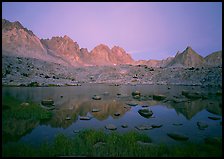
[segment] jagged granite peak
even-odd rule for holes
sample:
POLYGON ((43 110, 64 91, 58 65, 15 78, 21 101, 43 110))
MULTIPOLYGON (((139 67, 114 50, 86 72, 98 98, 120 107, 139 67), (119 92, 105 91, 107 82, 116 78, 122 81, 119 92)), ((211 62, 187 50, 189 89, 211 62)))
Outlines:
POLYGON ((27 29, 28 28, 23 27, 23 26, 19 21, 11 22, 5 19, 2 19, 2 31, 5 32, 9 31, 13 29, 20 30, 18 29, 22 29, 28 33, 29 35, 34 36, 35 36, 32 31, 27 29))

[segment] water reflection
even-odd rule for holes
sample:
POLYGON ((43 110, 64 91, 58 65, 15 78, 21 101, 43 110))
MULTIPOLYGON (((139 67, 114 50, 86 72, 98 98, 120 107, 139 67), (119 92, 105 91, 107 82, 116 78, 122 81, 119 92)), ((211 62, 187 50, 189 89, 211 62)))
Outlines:
MULTIPOLYGON (((157 101, 150 98, 154 93, 159 94, 164 94, 168 99, 176 96, 183 98, 181 95, 181 90, 192 90, 192 87, 180 86, 172 86, 170 90, 167 90, 167 86, 145 86, 141 85, 137 86, 119 86, 121 87, 105 85, 84 85, 80 87, 65 87, 25 88, 3 88, 3 106, 4 104, 4 96, 9 95, 14 97, 21 101, 31 101, 39 103, 41 100, 49 97, 53 99, 55 103, 56 109, 52 110, 53 114, 52 118, 47 121, 39 121, 35 122, 31 121, 25 121, 19 120, 15 121, 9 120, 4 123, 3 132, 3 139, 10 139, 10 141, 17 141, 22 135, 24 140, 28 140, 29 136, 35 135, 35 139, 31 137, 34 140, 41 140, 43 137, 34 131, 44 131, 46 125, 49 130, 48 136, 53 137, 56 132, 58 132, 58 128, 63 133, 73 134, 73 129, 90 128, 104 128, 105 124, 112 123, 118 126, 122 124, 128 124, 128 128, 122 129, 120 126, 117 131, 124 131, 135 130, 135 125, 148 124, 163 124, 164 126, 156 130, 152 130, 148 131, 149 135, 154 137, 157 141, 168 141, 166 134, 167 131, 180 131, 184 132, 193 131, 188 134, 194 136, 202 135, 203 132, 198 132, 196 125, 197 120, 202 119, 208 122, 214 122, 207 118, 210 112, 215 116, 222 116, 222 96, 211 96, 207 99, 189 100, 183 100, 183 102, 173 102, 172 100, 162 101, 157 101), (145 119, 138 112, 142 105, 149 105, 153 111, 154 118, 145 119), (135 99, 131 96, 132 91, 140 90, 141 94, 145 96, 144 100, 135 99), (94 118, 89 121, 83 122, 79 121, 79 116, 90 116, 94 118), (100 95, 103 100, 93 100, 92 95, 100 95), (180 129, 172 124, 178 122, 183 123, 183 125, 180 129), (128 103, 134 103, 132 102, 139 104, 135 107, 128 106, 128 103), (101 110, 97 112, 92 112, 93 108, 101 110), (67 115, 72 118, 70 120, 66 120, 67 115), (113 115, 119 112, 119 116, 113 115)), ((204 133, 208 135, 221 133, 221 128, 220 124, 215 127, 213 123, 204 133)), ((207 88, 203 89, 199 87, 194 87, 194 89, 206 92, 216 92, 218 88, 207 88)))

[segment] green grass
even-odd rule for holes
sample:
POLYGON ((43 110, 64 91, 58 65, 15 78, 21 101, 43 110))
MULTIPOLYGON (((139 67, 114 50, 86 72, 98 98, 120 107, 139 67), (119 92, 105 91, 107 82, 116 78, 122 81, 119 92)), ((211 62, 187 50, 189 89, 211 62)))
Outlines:
POLYGON ((44 121, 49 120, 52 116, 52 112, 49 111, 44 109, 37 104, 36 103, 28 102, 30 104, 27 106, 21 105, 23 102, 11 96, 4 96, 2 100, 2 130, 3 142, 12 141, 16 141, 22 136, 29 132, 38 125, 40 121, 44 121))
POLYGON ((37 148, 24 144, 8 144, 3 146, 3 156, 82 156, 121 157, 149 157, 151 156, 156 157, 163 156, 161 157, 169 156, 180 156, 189 157, 193 156, 208 157, 214 156, 221 157, 222 153, 221 145, 197 144, 189 143, 181 145, 169 146, 160 144, 153 146, 146 146, 138 145, 137 141, 149 142, 152 140, 146 135, 135 132, 129 132, 124 134, 120 134, 116 132, 114 132, 107 134, 100 130, 99 131, 93 130, 85 130, 70 138, 62 134, 58 134, 54 140, 52 144, 44 143, 37 148), (93 146, 98 142, 103 142, 106 144, 97 147, 93 146))

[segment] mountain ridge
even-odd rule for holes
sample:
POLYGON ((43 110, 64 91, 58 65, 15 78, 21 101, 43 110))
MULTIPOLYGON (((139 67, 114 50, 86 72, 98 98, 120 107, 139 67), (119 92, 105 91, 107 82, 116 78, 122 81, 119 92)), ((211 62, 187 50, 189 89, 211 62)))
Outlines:
POLYGON ((196 52, 189 46, 181 53, 178 51, 174 57, 168 57, 162 60, 141 60, 135 61, 122 47, 118 46, 114 46, 111 48, 104 44, 100 44, 93 48, 90 52, 85 48, 80 48, 77 42, 73 41, 69 36, 65 35, 62 37, 56 36, 49 39, 39 39, 33 32, 22 26, 21 22, 11 22, 2 18, 2 49, 3 55, 19 56, 40 59, 45 61, 58 63, 63 65, 80 66, 107 65, 127 64, 140 65, 146 65, 152 67, 194 67, 205 66, 222 65, 222 51, 219 51, 213 55, 209 55, 204 58, 196 52))

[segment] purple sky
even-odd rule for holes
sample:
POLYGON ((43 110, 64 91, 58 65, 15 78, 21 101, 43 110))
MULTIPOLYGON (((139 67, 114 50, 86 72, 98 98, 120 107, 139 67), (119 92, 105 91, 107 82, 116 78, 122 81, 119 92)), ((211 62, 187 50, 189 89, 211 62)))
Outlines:
POLYGON ((79 44, 80 48, 82 47, 86 48, 90 51, 96 46, 101 43, 108 45, 110 48, 117 45, 125 49, 135 60, 144 59, 163 59, 169 56, 174 56, 178 50, 182 52, 187 46, 191 46, 195 51, 204 57, 215 51, 222 50, 222 2, 168 2, 116 2, 87 2, 83 3, 79 2, 69 2, 65 3, 59 2, 50 3, 42 2, 4 2, 2 5, 2 18, 12 21, 20 21, 22 25, 30 30, 40 38, 50 38, 53 36, 62 36, 67 35, 79 44))

